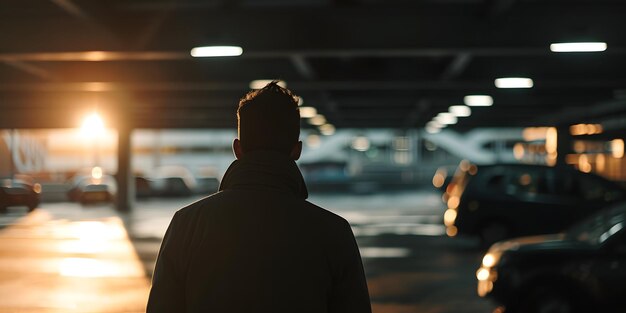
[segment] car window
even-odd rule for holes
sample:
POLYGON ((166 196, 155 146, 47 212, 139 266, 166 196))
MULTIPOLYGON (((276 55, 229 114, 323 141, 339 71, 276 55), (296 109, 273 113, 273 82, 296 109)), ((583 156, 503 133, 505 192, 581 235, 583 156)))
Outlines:
POLYGON ((579 189, 578 191, 581 196, 586 200, 604 200, 607 191, 603 183, 599 180, 587 175, 579 175, 578 180, 579 189))
POLYGON ((580 188, 578 181, 572 173, 560 171, 553 171, 554 175, 555 187, 554 191, 556 195, 571 196, 578 196, 580 188))
POLYGON ((545 171, 537 169, 528 169, 520 168, 518 169, 511 169, 508 173, 505 188, 506 193, 519 196, 535 196, 541 194, 547 194, 551 193, 551 187, 547 179, 545 171))

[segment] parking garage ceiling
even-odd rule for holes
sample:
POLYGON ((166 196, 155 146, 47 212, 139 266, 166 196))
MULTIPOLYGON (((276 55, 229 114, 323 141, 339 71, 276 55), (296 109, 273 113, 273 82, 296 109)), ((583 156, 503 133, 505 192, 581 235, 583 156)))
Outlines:
MULTIPOLYGON (((139 128, 233 128, 236 124, 235 113, 238 99, 249 90, 249 82, 258 79, 281 79, 304 100, 304 106, 312 106, 337 128, 422 127, 436 115, 454 105, 462 104, 465 95, 482 94, 493 96, 494 106, 473 108, 471 115, 448 127, 462 131, 478 127, 531 126, 614 120, 626 115, 626 3, 621 0, 319 0, 238 0, 188 1, 144 0, 4 0, 0 5, 0 128, 18 127, 29 128, 75 127, 83 113, 97 108, 111 123, 139 128), (602 41, 607 43, 608 50, 596 53, 554 53, 548 48, 552 42, 602 41), (243 47, 243 54, 237 57, 193 58, 189 51, 195 46, 234 45, 243 47), (493 80, 500 77, 529 77, 535 84, 531 89, 497 89, 493 80)), ((626 123, 613 122, 621 130, 626 123)))

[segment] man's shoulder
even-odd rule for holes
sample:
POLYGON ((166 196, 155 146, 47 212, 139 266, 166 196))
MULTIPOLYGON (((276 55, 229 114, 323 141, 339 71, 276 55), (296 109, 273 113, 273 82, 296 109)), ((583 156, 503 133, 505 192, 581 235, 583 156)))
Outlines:
POLYGON ((226 202, 225 196, 226 192, 221 191, 214 194, 207 196, 192 203, 178 210, 176 213, 177 216, 189 216, 199 212, 200 211, 209 209, 213 207, 218 207, 226 202))
POLYGON ((340 225, 349 225, 347 221, 342 217, 337 214, 306 200, 303 200, 304 205, 306 210, 310 211, 310 214, 316 215, 320 218, 330 223, 336 223, 340 225))
MULTIPOLYGON (((251 204, 255 203, 255 199, 247 197, 239 192, 234 190, 226 190, 214 194, 201 199, 184 207, 175 213, 181 218, 192 218, 203 212, 207 212, 217 210, 227 210, 236 203, 244 203, 251 204)), ((295 214, 300 215, 304 219, 342 227, 349 226, 349 223, 342 217, 330 211, 304 199, 293 197, 285 197, 282 199, 287 210, 295 214)))

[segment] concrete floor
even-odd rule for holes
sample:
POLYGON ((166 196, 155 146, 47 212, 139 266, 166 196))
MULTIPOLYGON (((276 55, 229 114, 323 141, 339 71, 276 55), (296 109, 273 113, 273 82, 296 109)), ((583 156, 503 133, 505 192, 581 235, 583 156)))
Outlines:
MULTIPOLYGON (((149 282, 162 237, 175 211, 199 198, 151 199, 137 202, 136 208, 131 214, 119 214, 109 205, 83 207, 74 203, 44 203, 41 208, 29 214, 19 209, 11 209, 8 214, 0 215, 0 312, 144 312, 149 288, 149 282)), ((443 235, 442 217, 443 208, 438 194, 428 191, 368 195, 312 194, 309 200, 349 219, 361 250, 375 313, 435 312, 442 313, 461 313, 492 312, 494 306, 476 295, 475 271, 482 254, 471 240, 460 240, 443 235)))
POLYGON ((0 230, 0 312, 128 312, 145 312, 145 303, 149 289, 149 280, 145 275, 142 265, 129 239, 121 219, 111 215, 107 217, 68 220, 54 217, 48 210, 37 210, 13 222, 15 223, 0 230))

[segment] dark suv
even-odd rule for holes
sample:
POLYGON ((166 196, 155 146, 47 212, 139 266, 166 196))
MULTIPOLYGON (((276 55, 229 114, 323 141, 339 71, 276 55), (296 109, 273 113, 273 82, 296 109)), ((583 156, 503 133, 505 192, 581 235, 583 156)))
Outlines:
POLYGON ((517 238, 513 240, 499 242, 491 246, 483 258, 482 264, 476 273, 478 281, 478 292, 479 296, 488 298, 503 306, 506 312, 561 312, 565 313, 578 312, 610 312, 609 308, 621 308, 616 311, 622 311, 626 304, 626 203, 619 203, 599 212, 576 224, 564 232, 556 234, 517 238))
POLYGON ((520 236, 553 233, 559 232, 613 202, 626 199, 626 190, 616 183, 594 174, 584 173, 567 166, 559 167, 552 167, 540 165, 514 164, 475 165, 464 161, 459 166, 444 195, 447 209, 444 215, 444 221, 449 236, 464 235, 478 236, 485 246, 504 239, 520 236))

